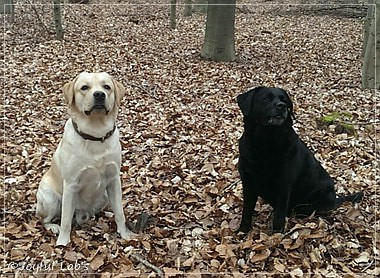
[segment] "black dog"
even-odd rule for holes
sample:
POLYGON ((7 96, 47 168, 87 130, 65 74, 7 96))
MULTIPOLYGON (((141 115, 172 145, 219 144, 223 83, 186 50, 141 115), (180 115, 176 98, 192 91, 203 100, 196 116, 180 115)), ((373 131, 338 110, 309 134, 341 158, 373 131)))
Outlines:
POLYGON ((284 90, 277 88, 258 87, 238 96, 237 100, 244 117, 244 132, 239 142, 239 171, 243 185, 243 198, 244 203, 241 224, 239 230, 247 233, 251 227, 251 222, 254 208, 259 195, 274 208, 273 232, 284 232, 285 218, 290 215, 310 215, 314 212, 321 213, 337 208, 345 201, 359 202, 363 196, 362 192, 346 196, 336 196, 333 180, 298 136, 292 128, 293 106, 289 97, 284 90))

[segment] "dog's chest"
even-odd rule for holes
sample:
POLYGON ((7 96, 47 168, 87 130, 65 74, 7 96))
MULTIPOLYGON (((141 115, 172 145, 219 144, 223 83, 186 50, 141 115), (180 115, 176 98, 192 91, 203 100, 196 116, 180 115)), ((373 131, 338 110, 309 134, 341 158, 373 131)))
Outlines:
POLYGON ((107 156, 102 156, 98 157, 94 157, 93 161, 89 165, 93 166, 90 168, 93 168, 102 173, 107 171, 107 162, 109 163, 110 160, 109 159, 107 156))
MULTIPOLYGON (((95 171, 102 172, 107 172, 108 169, 109 171, 109 165, 120 162, 120 157, 119 152, 116 152, 111 148, 100 149, 95 147, 91 146, 91 148, 83 148, 83 152, 81 153, 82 159, 86 161, 85 162, 80 164, 84 165, 88 168, 93 168, 97 170, 95 171)), ((114 149, 119 149, 115 147, 114 149)))
POLYGON ((106 190, 107 186, 117 178, 119 178, 118 172, 118 168, 117 164, 113 163, 107 164, 105 165, 101 163, 101 167, 94 167, 97 165, 89 166, 87 167, 80 172, 78 179, 78 184, 79 190, 82 196, 83 195, 87 197, 85 198, 94 199, 98 196, 102 196, 106 190))
POLYGON ((83 170, 81 175, 87 177, 88 175, 99 178, 99 180, 104 179, 109 179, 113 177, 118 176, 119 172, 119 168, 118 164, 120 164, 116 155, 112 153, 106 153, 102 155, 94 155, 91 157, 87 157, 87 161, 86 166, 83 170))
POLYGON ((87 142, 84 144, 75 148, 71 144, 70 148, 65 148, 65 153, 69 153, 69 155, 63 155, 60 152, 59 159, 59 164, 62 165, 62 176, 70 183, 77 184, 79 190, 81 190, 85 187, 104 187, 105 184, 109 184, 109 180, 119 177, 121 158, 119 150, 120 150, 120 145, 116 144, 111 144, 96 142, 87 142))

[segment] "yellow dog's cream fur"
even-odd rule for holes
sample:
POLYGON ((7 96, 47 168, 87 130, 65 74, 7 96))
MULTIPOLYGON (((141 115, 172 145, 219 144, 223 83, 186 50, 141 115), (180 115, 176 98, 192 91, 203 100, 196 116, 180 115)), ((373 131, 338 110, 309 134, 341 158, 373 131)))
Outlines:
POLYGON ((121 154, 121 146, 119 140, 119 133, 116 127, 112 135, 103 142, 86 140, 74 129, 73 122, 77 124, 79 132, 87 134, 97 138, 102 138, 109 132, 113 130, 121 100, 125 94, 125 90, 121 83, 115 80, 107 73, 92 73, 82 72, 73 81, 65 84, 63 88, 64 96, 68 104, 70 119, 66 122, 63 137, 53 156, 50 169, 46 172, 41 181, 37 193, 37 205, 36 214, 41 217, 45 228, 59 234, 56 245, 67 245, 70 241, 71 224, 74 214, 77 223, 80 224, 104 208, 109 202, 114 212, 117 229, 122 238, 128 239, 132 233, 126 228, 122 202, 122 195, 120 178, 121 154), (101 93, 104 99, 104 107, 95 106, 94 92, 101 93), (50 221, 56 218, 62 219, 60 225, 54 224, 50 221))

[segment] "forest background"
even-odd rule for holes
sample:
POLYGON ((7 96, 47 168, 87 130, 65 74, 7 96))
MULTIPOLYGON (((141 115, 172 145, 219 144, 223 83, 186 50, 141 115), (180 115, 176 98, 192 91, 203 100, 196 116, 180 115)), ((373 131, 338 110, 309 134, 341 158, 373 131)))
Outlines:
POLYGON ((17 0, 14 22, 4 15, 2 84, 3 122, 3 171, 2 214, 3 219, 1 252, 3 272, 24 277, 46 273, 55 278, 58 273, 78 277, 100 273, 104 276, 180 276, 248 277, 254 273, 263 277, 374 277, 379 274, 378 206, 376 193, 378 158, 376 143, 379 96, 374 91, 361 89, 361 73, 364 8, 356 1, 354 7, 334 8, 315 2, 273 0, 237 1, 235 24, 236 61, 227 63, 208 61, 200 57, 205 31, 206 15, 195 12, 189 17, 183 16, 184 6, 178 5, 176 29, 169 28, 169 4, 163 1, 153 1, 148 5, 142 1, 112 1, 105 5, 100 1, 77 5, 62 5, 63 40, 56 40, 52 27, 53 19, 50 1, 31 2, 17 0), (61 138, 67 114, 61 87, 82 71, 108 71, 128 89, 118 119, 123 151, 121 173, 125 214, 133 227, 147 217, 148 223, 142 226, 138 237, 129 241, 121 240, 116 233, 110 208, 83 227, 74 227, 71 244, 65 248, 55 247, 56 236, 44 230, 35 215, 35 193, 42 175, 50 165, 51 156, 61 138), (365 192, 365 199, 357 206, 345 205, 326 217, 289 218, 285 234, 270 234, 271 207, 261 200, 255 209, 259 211, 249 236, 243 237, 235 232, 239 224, 242 205, 241 185, 236 167, 238 154, 237 143, 242 133, 242 117, 236 102, 236 95, 260 85, 283 87, 294 100, 296 121, 294 127, 335 180, 338 194, 361 190, 365 192), (320 118, 339 114, 338 120, 327 123, 320 118), (353 128, 342 127, 342 123, 351 123, 353 128))

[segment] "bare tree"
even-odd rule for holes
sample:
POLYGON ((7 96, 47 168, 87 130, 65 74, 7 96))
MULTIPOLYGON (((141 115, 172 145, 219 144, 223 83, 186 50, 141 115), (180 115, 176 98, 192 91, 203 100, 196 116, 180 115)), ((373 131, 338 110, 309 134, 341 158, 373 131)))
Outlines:
POLYGON ((362 85, 364 89, 379 89, 380 75, 380 12, 380 0, 369 0, 370 3, 364 25, 364 31, 362 55, 363 59, 362 74, 362 85))
POLYGON ((176 11, 177 1, 175 0, 170 0, 170 27, 171 29, 175 29, 176 27, 176 11))
POLYGON ((235 60, 235 14, 236 0, 209 0, 209 4, 207 10, 207 16, 205 37, 203 47, 201 52, 201 56, 206 59, 217 61, 231 61, 235 60))
POLYGON ((54 22, 55 30, 57 39, 62 40, 63 38, 64 32, 63 32, 61 16, 61 9, 60 0, 53 0, 53 6, 54 22))
POLYGON ((192 1, 190 0, 184 0, 184 8, 183 15, 186 16, 191 16, 192 14, 192 1))

